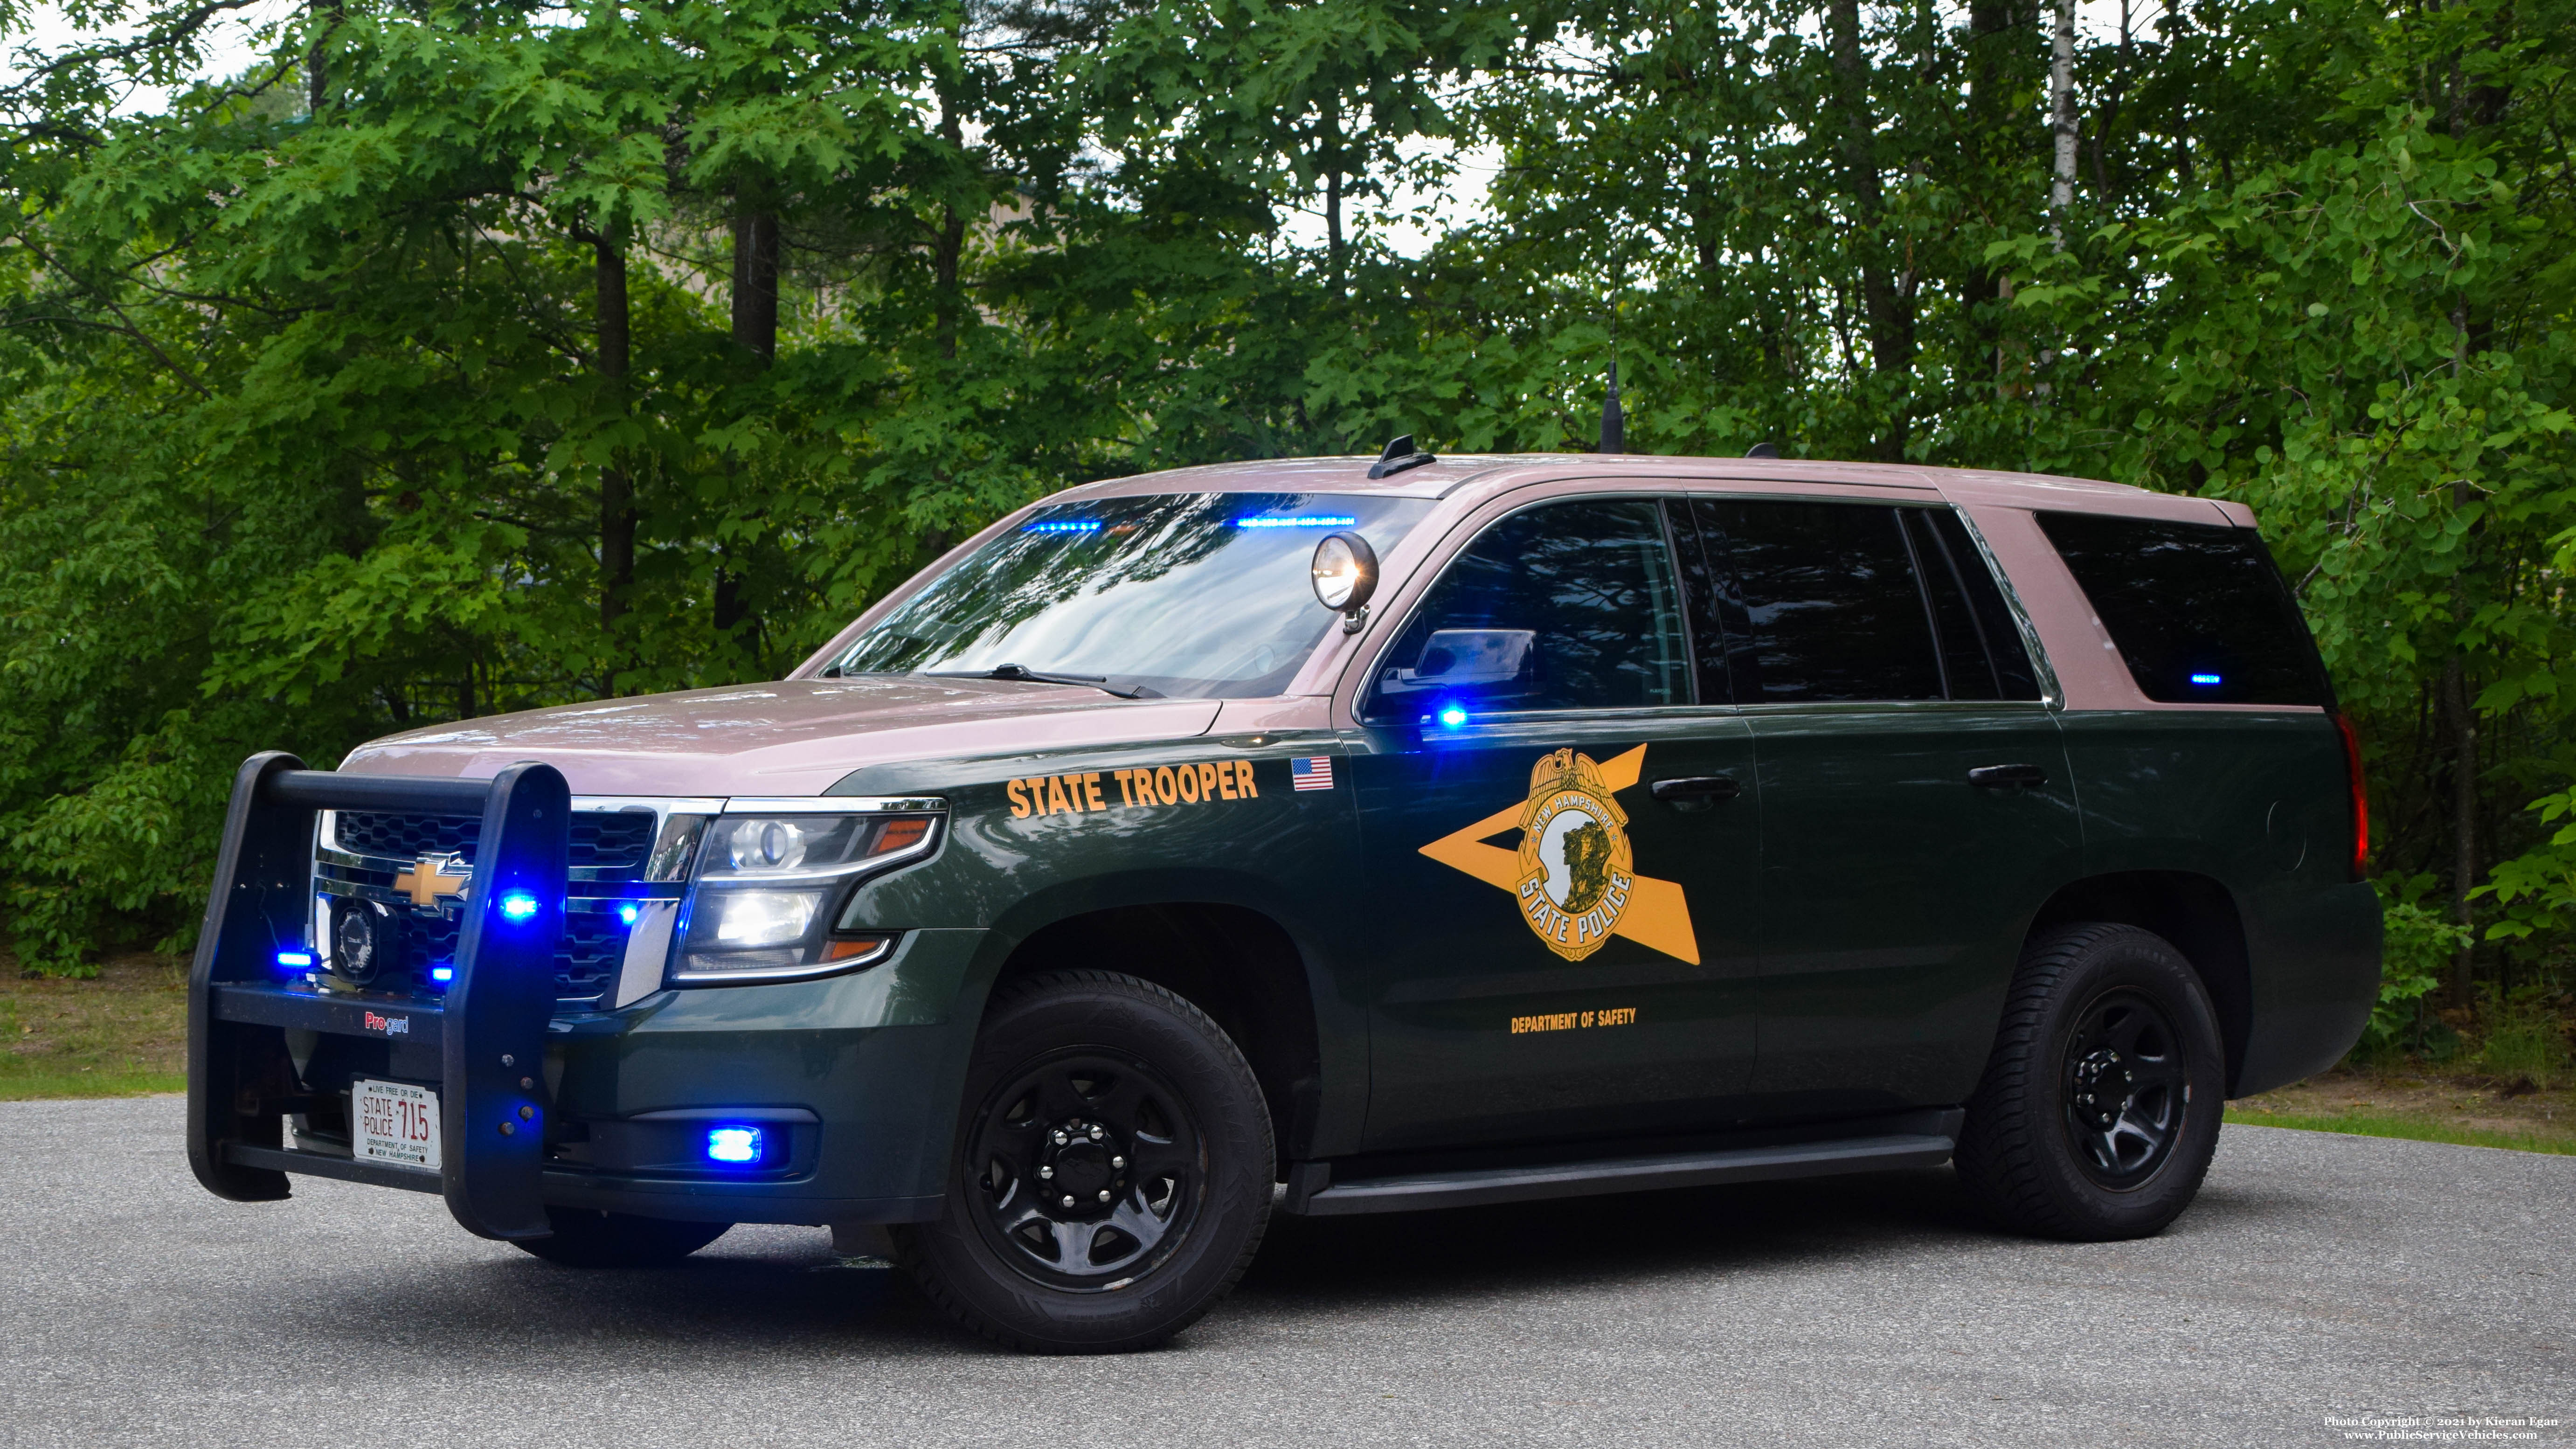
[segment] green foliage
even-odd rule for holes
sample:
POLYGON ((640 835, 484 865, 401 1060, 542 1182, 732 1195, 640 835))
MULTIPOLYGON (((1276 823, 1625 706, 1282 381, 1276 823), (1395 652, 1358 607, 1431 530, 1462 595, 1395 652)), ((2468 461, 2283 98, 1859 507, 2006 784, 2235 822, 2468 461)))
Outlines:
POLYGON ((2409 1034, 2419 1023, 2423 999, 2439 985, 2455 951, 2470 937, 2467 928, 2446 920, 2422 899, 2435 883, 2428 874, 2403 879, 2384 877, 2377 882, 2382 901, 2385 934, 2381 985, 2363 1041, 2364 1050, 2385 1050, 2409 1034))
POLYGON ((234 761, 279 746, 322 766, 383 732, 532 705, 776 676, 906 574, 1000 512, 1068 482, 1193 462, 1373 449, 1403 431, 1442 451, 1588 448, 1615 349, 1633 450, 1729 454, 1765 440, 1797 455, 2077 473, 2248 502, 2263 517, 2367 742, 2392 937, 2380 1032, 2443 975, 2467 895, 2486 973, 2561 971, 2576 870, 2566 577, 2576 553, 2576 260, 2566 111, 2576 0, 2465 0, 2438 10, 2211 0, 2079 49, 2076 199, 2050 212, 2046 29, 2030 0, 1975 0, 1961 13, 1831 0, 1423 6, 1406 0, 1246 0, 965 7, 911 0, 314 6, 266 32, 264 59, 224 84, 193 84, 218 11, 144 2, 81 11, 134 37, 22 57, 0 103, 0 628, 0 920, 31 966, 77 971, 109 936, 185 940, 234 761), (1413 188, 1456 183, 1462 147, 1501 158, 1486 209, 1412 257, 1390 245, 1413 188))

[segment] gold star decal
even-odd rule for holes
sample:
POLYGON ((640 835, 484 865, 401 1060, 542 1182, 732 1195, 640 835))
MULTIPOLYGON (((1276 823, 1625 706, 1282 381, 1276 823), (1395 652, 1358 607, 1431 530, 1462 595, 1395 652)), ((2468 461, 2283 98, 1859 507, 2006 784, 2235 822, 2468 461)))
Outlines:
MULTIPOLYGON (((1611 932, 1696 966, 1700 959, 1685 892, 1679 883, 1641 876, 1634 878, 1625 910, 1619 916, 1611 932)), ((1486 817, 1420 848, 1421 855, 1517 896, 1524 868, 1517 852, 1482 843, 1490 837, 1519 825, 1528 807, 1527 801, 1516 801, 1486 817)), ((1614 794, 1637 785, 1647 747, 1642 745, 1598 765, 1600 778, 1614 794)))

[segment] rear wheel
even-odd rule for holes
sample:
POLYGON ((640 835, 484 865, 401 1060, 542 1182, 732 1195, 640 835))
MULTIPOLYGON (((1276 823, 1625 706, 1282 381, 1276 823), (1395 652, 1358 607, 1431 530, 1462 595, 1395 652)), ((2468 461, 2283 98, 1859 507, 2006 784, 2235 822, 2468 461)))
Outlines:
POLYGON ((931 1300, 964 1325, 1014 1348, 1051 1353, 1114 1352, 1153 1346, 1195 1321, 1229 1289, 1248 1264, 1266 1225, 1274 1173, 1269 1114, 1256 1080, 1234 1043, 1195 1006, 1159 987, 1112 972, 1069 972, 1037 977, 1005 988, 990 1006, 971 1066, 956 1166, 940 1220, 894 1230, 897 1251, 931 1300))
POLYGON ((731 1224, 667 1220, 605 1211, 550 1206, 546 1211, 553 1231, 550 1237, 517 1241, 517 1246, 545 1260, 567 1266, 589 1268, 656 1267, 674 1263, 709 1244, 729 1230, 731 1224))
POLYGON ((2214 1013, 2193 968, 2162 938, 2136 927, 2096 923, 2061 929, 2032 944, 2016 974, 1993 1055, 1969 1112, 1955 1158, 1961 1180, 1986 1214, 2013 1230, 2071 1240, 2110 1240, 2151 1235, 2168 1225, 2192 1201, 2214 1152, 2223 1109, 2225 1065, 2214 1013))

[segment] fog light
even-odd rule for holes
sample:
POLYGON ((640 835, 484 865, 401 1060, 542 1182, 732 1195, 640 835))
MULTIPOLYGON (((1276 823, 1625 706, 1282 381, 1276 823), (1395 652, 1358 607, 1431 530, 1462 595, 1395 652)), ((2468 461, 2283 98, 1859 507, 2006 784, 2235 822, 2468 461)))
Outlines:
POLYGON ((513 891, 504 894, 499 901, 500 912, 507 919, 514 922, 524 922, 537 915, 540 908, 538 900, 530 893, 513 891))
POLYGON ((708 1130, 706 1142, 706 1155, 712 1161, 730 1164, 757 1163, 762 1155, 762 1130, 756 1127, 726 1126, 708 1130))

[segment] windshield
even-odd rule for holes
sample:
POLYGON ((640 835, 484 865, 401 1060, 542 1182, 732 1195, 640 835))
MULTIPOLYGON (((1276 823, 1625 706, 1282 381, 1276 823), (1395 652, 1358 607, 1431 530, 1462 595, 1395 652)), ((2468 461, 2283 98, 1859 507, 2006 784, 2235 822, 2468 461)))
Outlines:
POLYGON ((1338 618, 1313 595, 1308 566, 1317 540, 1335 531, 1359 534, 1383 557, 1430 507, 1428 501, 1325 494, 1228 493, 1111 498, 1042 508, 932 581, 846 649, 823 673, 986 673, 1011 665, 1031 673, 1103 679, 1121 689, 1172 697, 1235 698, 1278 694, 1338 618))

